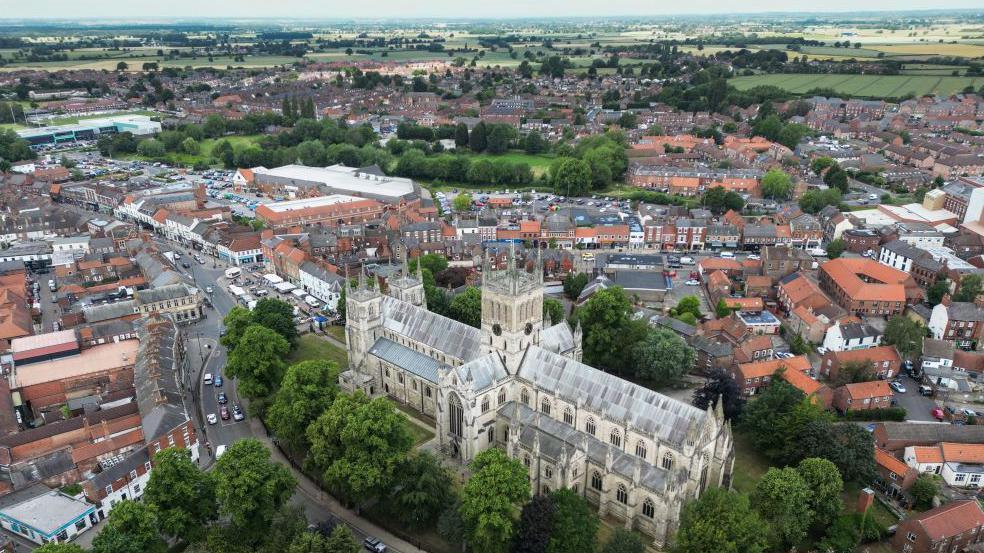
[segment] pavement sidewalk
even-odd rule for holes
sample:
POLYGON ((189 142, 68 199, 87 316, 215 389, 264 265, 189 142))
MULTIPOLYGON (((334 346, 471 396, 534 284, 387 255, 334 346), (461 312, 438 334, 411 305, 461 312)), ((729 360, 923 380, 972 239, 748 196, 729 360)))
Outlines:
POLYGON ((320 489, 318 485, 301 472, 296 469, 269 437, 263 424, 255 417, 249 417, 249 422, 254 437, 264 443, 271 452, 272 459, 283 464, 289 468, 296 479, 298 491, 306 496, 312 501, 324 507, 340 520, 359 532, 380 539, 395 553, 427 553, 426 551, 409 543, 367 520, 341 505, 334 497, 320 489))

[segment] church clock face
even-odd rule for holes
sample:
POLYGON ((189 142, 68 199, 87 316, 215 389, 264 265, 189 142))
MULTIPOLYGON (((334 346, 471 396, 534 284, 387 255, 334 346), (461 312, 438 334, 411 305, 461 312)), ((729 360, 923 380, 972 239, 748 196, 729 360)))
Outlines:
POLYGON ((492 330, 495 336, 500 336, 502 331, 500 324, 496 323, 494 324, 493 325, 492 330))
POLYGON ((532 323, 527 322, 525 326, 525 333, 526 335, 530 335, 532 333, 533 327, 532 323))

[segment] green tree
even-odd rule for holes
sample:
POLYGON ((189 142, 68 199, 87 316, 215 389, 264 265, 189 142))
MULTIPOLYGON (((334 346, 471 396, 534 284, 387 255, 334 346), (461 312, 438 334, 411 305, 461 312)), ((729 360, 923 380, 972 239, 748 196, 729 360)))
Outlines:
POLYGON ((565 309, 563 304, 558 300, 551 298, 544 298, 542 311, 544 323, 546 325, 551 324, 556 324, 565 320, 565 309))
POLYGON ((383 398, 369 399, 361 391, 354 394, 339 394, 331 405, 308 429, 307 433, 310 444, 309 462, 323 473, 324 479, 329 486, 347 500, 361 503, 385 493, 392 487, 397 470, 404 462, 413 442, 404 417, 397 413, 393 404, 383 398))
POLYGON ((651 382, 658 386, 665 386, 673 383, 692 369, 696 358, 695 352, 686 342, 670 329, 661 327, 647 331, 643 340, 635 345, 633 349, 636 376, 651 382))
POLYGON ((530 495, 529 471, 517 460, 511 459, 499 449, 493 448, 479 453, 471 463, 472 474, 464 488, 461 501, 460 513, 467 532, 469 545, 480 553, 504 553, 512 540, 515 522, 521 504, 528 500, 530 495))
POLYGON ((276 332, 260 324, 251 324, 245 331, 237 346, 228 356, 226 371, 228 375, 239 379, 239 391, 250 398, 259 398, 268 396, 277 388, 286 365, 284 359, 290 350, 290 343, 276 332))
POLYGON ((334 529, 326 541, 326 546, 325 553, 360 553, 362 550, 346 524, 338 524, 334 529))
POLYGON ((827 256, 830 259, 835 259, 841 256, 846 248, 845 242, 841 239, 836 239, 827 244, 826 250, 827 256))
POLYGON ((504 153, 508 150, 510 142, 516 137, 516 132, 514 128, 505 124, 495 124, 489 126, 486 141, 486 151, 491 154, 496 155, 504 153))
POLYGON ((702 316, 700 309, 700 300, 697 296, 689 295, 682 298, 673 309, 673 313, 677 315, 685 313, 689 313, 698 319, 702 316))
POLYGON ((546 151, 549 145, 539 132, 530 131, 523 140, 523 148, 526 153, 534 155, 546 151))
POLYGON ((826 206, 838 206, 841 201, 841 194, 839 190, 835 188, 831 188, 824 190, 807 190, 801 197, 799 201, 800 208, 805 212, 815 214, 819 212, 826 206))
POLYGON ((140 142, 137 148, 137 153, 142 156, 155 159, 163 157, 166 153, 164 145, 159 141, 153 138, 149 138, 140 142))
POLYGON ((590 165, 585 161, 573 158, 559 158, 550 167, 551 182, 556 193, 562 195, 570 197, 582 196, 586 194, 590 188, 593 176, 590 165))
POLYGON ((926 291, 927 302, 932 306, 934 306, 941 303, 943 296, 949 293, 949 281, 945 278, 940 278, 934 283, 927 288, 926 291))
POLYGON ((798 434, 798 443, 797 448, 802 458, 817 457, 828 459, 836 465, 844 480, 868 483, 875 473, 874 446, 871 437, 865 428, 855 423, 834 423, 828 418, 819 418, 808 423, 798 434))
POLYGON ((272 298, 263 298, 258 301, 252 311, 252 319, 255 324, 259 324, 276 332, 292 344, 296 343, 298 335, 293 319, 293 309, 291 305, 281 300, 272 298))
POLYGON ((771 169, 763 176, 761 184, 762 192, 765 197, 781 200, 790 199, 793 186, 791 179, 788 174, 778 169, 771 169))
POLYGON ((709 406, 716 406, 718 401, 724 401, 723 410, 726 419, 734 421, 740 414, 743 406, 743 400, 737 383, 730 373, 720 368, 712 368, 706 372, 707 379, 704 385, 694 391, 692 398, 692 404, 702 410, 706 410, 709 406))
POLYGON ((889 319, 884 331, 883 343, 887 345, 894 345, 899 352, 906 358, 913 360, 921 354, 923 340, 926 336, 926 328, 920 323, 905 316, 897 315, 889 319))
POLYGON ((839 514, 843 507, 841 497, 843 490, 843 480, 837 467, 830 460, 819 458, 806 458, 801 461, 796 469, 811 491, 810 501, 809 505, 815 516, 814 520, 817 526, 825 527, 832 523, 839 514))
POLYGON ((483 152, 487 147, 487 127, 484 121, 480 121, 472 128, 469 139, 469 145, 470 149, 477 153, 483 152))
POLYGON ((118 62, 116 66, 116 70, 122 72, 122 71, 126 71, 128 68, 128 64, 125 62, 122 61, 118 62))
POLYGON ((200 151, 200 146, 198 142, 193 138, 189 137, 184 139, 181 143, 181 151, 187 154, 192 155, 197 155, 200 151))
POLYGON ((554 505, 553 518, 553 526, 549 543, 546 553, 577 553, 594 551, 599 521, 596 510, 591 507, 584 498, 567 488, 563 488, 551 493, 554 505))
POLYGON ((454 138, 456 147, 459 148, 467 147, 469 144, 469 133, 467 125, 464 123, 460 123, 456 125, 454 138))
POLYGON ((470 287, 464 291, 454 296, 450 304, 450 317, 458 321, 476 328, 481 328, 481 307, 482 301, 481 290, 476 287, 470 287))
POLYGON ((294 492, 296 481, 287 468, 270 460, 270 452, 261 442, 252 438, 238 440, 231 445, 223 456, 216 461, 213 473, 216 481, 216 493, 221 513, 228 517, 244 544, 249 545, 260 543, 268 531, 275 516, 287 503, 294 492))
POLYGON ((456 196, 453 201, 452 204, 454 211, 461 213, 466 212, 470 210, 472 206, 472 196, 467 193, 463 193, 456 196))
POLYGON ((978 295, 980 295, 982 290, 982 276, 974 274, 970 274, 962 277, 959 284, 959 288, 953 299, 958 302, 974 302, 978 295))
POLYGON ((572 300, 577 300, 584 288, 589 283, 589 276, 584 273, 575 273, 571 272, 566 275, 562 283, 565 295, 572 300))
POLYGON ((429 452, 423 451, 407 457, 396 472, 394 490, 390 495, 393 507, 393 513, 403 524, 412 529, 431 528, 435 526, 442 512, 455 498, 454 485, 451 474, 441 463, 439 459, 429 452))
POLYGON ((843 194, 847 194, 849 187, 849 183, 847 173, 838 165, 832 165, 826 172, 823 177, 824 183, 831 187, 839 190, 843 194))
POLYGON ((735 310, 729 306, 726 300, 722 296, 719 300, 715 307, 715 313, 718 318, 724 318, 730 316, 735 310))
POLYGON ((219 138, 225 134, 226 128, 225 119, 221 116, 217 114, 212 114, 207 117, 202 127, 203 133, 210 138, 219 138))
POLYGON ((843 363, 837 372, 836 378, 832 379, 833 386, 838 387, 847 384, 865 382, 877 379, 877 377, 874 366, 870 360, 864 359, 865 360, 849 361, 843 363))
POLYGON ((698 500, 685 504, 680 516, 680 524, 672 551, 676 553, 764 553, 768 548, 769 528, 756 511, 751 508, 748 496, 720 488, 713 487, 706 490, 698 500))
POLYGON ((273 401, 266 413, 267 426, 280 440, 293 449, 304 450, 309 446, 306 432, 309 425, 331 406, 337 392, 337 379, 340 371, 333 362, 325 360, 310 360, 297 363, 287 368, 279 388, 273 401))
POLYGON ((754 448, 772 459, 779 458, 787 447, 783 438, 786 434, 785 418, 799 406, 804 398, 803 393, 782 379, 773 378, 769 386, 759 393, 756 400, 747 404, 742 410, 739 427, 749 438, 754 448))
POLYGON ((639 535, 619 527, 615 529, 611 537, 605 544, 600 553, 645 553, 645 545, 639 535))
POLYGON ((243 307, 237 306, 231 309, 226 315, 223 320, 223 324, 226 334, 220 338, 220 343, 231 351, 236 348, 246 330, 253 322, 251 311, 243 307))
POLYGON ((632 345, 643 337, 647 326, 644 321, 635 321, 631 320, 632 306, 622 287, 611 287, 597 292, 575 313, 582 327, 583 333, 583 349, 585 361, 595 366, 619 370, 627 366, 631 357, 632 345))
POLYGON ((144 493, 144 502, 156 508, 158 528, 162 534, 190 542, 195 542, 201 539, 206 526, 217 517, 217 507, 214 482, 209 474, 201 471, 191 459, 189 450, 178 448, 167 448, 154 455, 154 467, 144 493))
POLYGON ((751 497, 752 503, 760 514, 770 523, 773 544, 784 549, 799 543, 805 538, 814 518, 814 513, 811 508, 811 490, 797 470, 789 467, 778 469, 772 466, 756 485, 751 497))
POLYGON ((542 553, 547 551, 554 526, 554 515, 555 507, 552 494, 540 494, 535 496, 523 506, 518 526, 515 533, 514 543, 510 553, 542 553))
POLYGON ((443 255, 435 254, 425 254, 416 259, 412 259, 409 263, 409 267, 411 271, 416 271, 417 263, 420 263, 424 271, 429 271, 433 280, 433 275, 436 275, 442 272, 448 268, 448 261, 443 255))
POLYGON ((49 542, 42 545, 33 551, 36 553, 85 553, 85 550, 79 545, 72 543, 49 542))
POLYGON ((910 490, 914 503, 914 508, 921 511, 930 509, 933 505, 933 500, 939 492, 939 487, 937 477, 929 474, 921 474, 913 484, 910 490))
POLYGON ((115 505, 103 529, 92 541, 91 553, 164 553, 167 549, 167 545, 158 532, 158 525, 156 508, 149 504, 130 500, 126 500, 115 505))

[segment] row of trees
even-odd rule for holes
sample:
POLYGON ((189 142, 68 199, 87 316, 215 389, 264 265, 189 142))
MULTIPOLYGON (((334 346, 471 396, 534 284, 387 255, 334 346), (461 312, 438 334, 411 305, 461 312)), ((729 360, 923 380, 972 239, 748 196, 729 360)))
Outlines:
MULTIPOLYGON (((104 528, 93 540, 90 552, 95 553, 163 553, 170 550, 169 543, 181 549, 195 544, 209 551, 227 553, 265 552, 314 553, 357 553, 360 548, 345 525, 336 526, 328 536, 305 531, 307 524, 302 510, 288 505, 297 483, 288 469, 270 459, 270 453, 263 444, 253 438, 236 441, 215 464, 214 471, 202 472, 185 449, 171 448, 160 451, 154 457, 154 467, 141 502, 127 500, 115 505, 104 528)), ((76 544, 64 543, 48 543, 37 550, 42 553, 81 553, 86 550, 76 544)))
POLYGON ((550 182, 557 194, 570 197, 586 195, 590 190, 602 189, 623 178, 628 166, 628 160, 625 151, 626 139, 623 133, 610 132, 603 135, 598 135, 582 139, 573 150, 557 158, 551 165, 548 173, 550 182))

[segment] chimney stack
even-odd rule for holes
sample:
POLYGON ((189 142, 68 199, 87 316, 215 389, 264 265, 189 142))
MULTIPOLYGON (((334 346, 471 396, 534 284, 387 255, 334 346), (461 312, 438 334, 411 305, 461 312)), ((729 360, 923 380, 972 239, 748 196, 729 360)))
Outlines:
POLYGON ((859 493, 857 508, 857 512, 862 513, 866 512, 872 506, 874 499, 874 491, 870 488, 864 488, 859 493))

